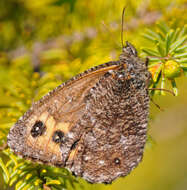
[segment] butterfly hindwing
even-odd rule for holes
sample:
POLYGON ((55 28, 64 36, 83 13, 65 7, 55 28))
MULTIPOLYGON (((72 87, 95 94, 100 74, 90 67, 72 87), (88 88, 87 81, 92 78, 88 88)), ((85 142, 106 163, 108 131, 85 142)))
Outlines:
POLYGON ((147 91, 144 83, 138 91, 133 83, 133 79, 126 80, 126 72, 123 67, 122 67, 101 77, 98 83, 89 91, 88 98, 86 102, 86 113, 82 116, 77 125, 81 127, 84 131, 81 135, 79 140, 72 154, 66 164, 69 169, 76 175, 81 176, 91 183, 111 183, 116 178, 120 176, 125 176, 141 161, 143 153, 144 145, 146 141, 147 122, 149 98, 147 95, 147 91))

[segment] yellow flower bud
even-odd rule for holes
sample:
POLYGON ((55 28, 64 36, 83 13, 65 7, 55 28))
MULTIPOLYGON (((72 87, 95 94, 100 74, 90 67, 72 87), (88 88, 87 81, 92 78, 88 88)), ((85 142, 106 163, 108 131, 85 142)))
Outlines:
POLYGON ((182 69, 181 69, 179 64, 175 61, 171 60, 168 60, 164 65, 164 74, 166 78, 171 79, 178 77, 181 75, 182 69))

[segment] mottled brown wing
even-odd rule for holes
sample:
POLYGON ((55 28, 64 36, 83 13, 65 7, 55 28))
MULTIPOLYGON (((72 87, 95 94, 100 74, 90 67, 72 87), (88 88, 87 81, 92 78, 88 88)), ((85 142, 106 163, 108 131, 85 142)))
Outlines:
MULTIPOLYGON (((100 78, 99 82, 95 84, 93 88, 89 92, 85 101, 86 103, 86 111, 79 121, 71 131, 75 136, 78 132, 77 129, 81 131, 79 137, 74 145, 71 149, 71 152, 66 163, 66 167, 70 169, 75 175, 80 176, 92 183, 110 183, 118 177, 127 175, 132 169, 136 167, 141 160, 143 155, 144 146, 146 141, 146 136, 148 117, 149 98, 147 88, 147 72, 138 60, 132 58, 127 61, 121 62, 121 66, 117 69, 107 73, 100 78), (136 67, 132 68, 133 64, 136 67)), ((62 151, 66 146, 62 145, 62 151)))
POLYGON ((141 161, 146 138, 149 98, 147 91, 147 70, 144 63, 135 56, 124 56, 119 62, 113 62, 90 70, 82 74, 59 87, 33 106, 15 125, 11 130, 8 137, 8 145, 17 153, 28 158, 50 164, 66 167, 76 175, 81 176, 91 183, 110 183, 119 176, 125 176, 141 161))
POLYGON ((85 98, 90 90, 108 70, 112 69, 113 70, 117 69, 119 62, 110 62, 103 65, 98 66, 88 70, 85 72, 73 78, 67 82, 61 85, 51 92, 45 96, 39 101, 34 104, 24 115, 11 129, 8 136, 8 144, 15 153, 20 155, 26 158, 30 159, 44 163, 49 164, 60 166, 65 166, 65 163, 68 158, 71 149, 73 145, 80 136, 83 131, 79 128, 75 129, 76 133, 72 133, 71 131, 77 124, 81 117, 85 114, 86 110, 85 98), (63 146, 63 149, 59 148, 63 146))

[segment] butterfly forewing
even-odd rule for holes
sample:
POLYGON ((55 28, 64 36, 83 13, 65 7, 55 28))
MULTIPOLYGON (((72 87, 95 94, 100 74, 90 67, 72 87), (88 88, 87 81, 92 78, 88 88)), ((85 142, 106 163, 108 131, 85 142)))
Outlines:
POLYGON ((107 72, 111 69, 115 70, 118 66, 118 62, 110 62, 108 63, 91 69, 81 74, 56 88, 56 89, 45 96, 38 102, 33 105, 15 125, 10 131, 8 138, 8 143, 11 149, 24 157, 27 157, 34 160, 54 165, 65 165, 65 161, 70 153, 70 149, 73 143, 75 142, 79 135, 75 136, 75 135, 71 133, 71 128, 75 126, 78 121, 86 111, 85 97, 86 97, 89 91, 98 81, 103 74, 107 72), (63 143, 67 145, 62 151, 60 147, 63 143), (55 134, 56 131, 61 131, 61 135, 60 133, 55 134))

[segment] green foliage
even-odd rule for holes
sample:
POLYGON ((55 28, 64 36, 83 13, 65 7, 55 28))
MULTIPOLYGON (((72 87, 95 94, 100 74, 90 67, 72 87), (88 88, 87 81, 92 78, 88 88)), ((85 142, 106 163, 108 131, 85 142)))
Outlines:
POLYGON ((28 161, 24 161, 21 159, 15 156, 8 149, 3 151, 3 155, 4 153, 9 159, 5 164, 1 158, 0 159, 0 163, 1 169, 3 172, 3 176, 5 184, 4 183, 5 190, 8 186, 11 187, 15 186, 15 189, 18 190, 23 189, 21 190, 36 189, 42 189, 47 187, 47 186, 53 189, 61 190, 59 189, 70 187, 74 188, 76 183, 78 183, 78 182, 75 178, 71 176, 67 170, 63 169, 55 168, 48 166, 43 166, 39 164, 34 164, 28 161))
MULTIPOLYGON (((118 59, 121 24, 120 17, 124 2, 120 1, 108 1, 104 3, 100 0, 89 2, 85 1, 51 0, 38 1, 20 0, 2 0, 0 3, 0 51, 0 147, 6 143, 6 137, 10 128, 25 111, 31 106, 33 102, 39 99, 50 90, 76 74, 88 68, 111 60, 118 59), (107 23, 103 26, 101 23, 103 20, 107 23), (105 30, 109 24, 109 30, 105 30)), ((186 35, 185 18, 177 16, 174 21, 171 27, 166 26, 173 15, 163 14, 162 19, 166 19, 166 23, 160 22, 155 26, 154 20, 146 23, 144 16, 160 9, 164 10, 170 5, 170 1, 156 0, 152 0, 149 5, 145 5, 145 1, 128 1, 128 5, 125 19, 127 20, 127 30, 125 33, 129 40, 139 49, 146 42, 148 47, 142 49, 144 56, 150 56, 150 61, 149 68, 153 77, 152 88, 158 87, 165 88, 166 84, 166 79, 171 81, 175 94, 177 94, 177 89, 175 80, 176 76, 181 77, 181 75, 172 75, 173 67, 178 71, 178 67, 174 67, 177 63, 185 76, 187 74, 186 41, 186 35), (141 39, 136 33, 141 33, 148 24, 150 28, 144 36, 149 41, 141 43, 141 39), (167 61, 174 61, 173 65, 167 64, 167 61), (180 18, 180 29, 176 27, 180 18), (168 79, 165 75, 170 76, 168 79)), ((81 188, 81 182, 70 175, 67 170, 33 163, 24 160, 15 155, 7 148, 2 151, 0 149, 0 176, 3 180, 2 188, 7 189, 11 187, 17 190, 26 189, 77 189, 81 188)), ((181 10, 185 13, 185 9, 177 8, 178 15, 182 15, 181 10)), ((153 141, 149 135, 148 141, 148 146, 154 143, 149 143, 153 141)))
MULTIPOLYGON (((151 42, 154 46, 155 47, 147 48, 142 48, 142 51, 148 56, 150 61, 149 68, 150 71, 152 75, 153 81, 152 86, 154 89, 161 80, 161 88, 165 89, 165 85, 166 79, 170 80, 174 91, 175 95, 178 95, 178 90, 176 85, 175 78, 181 76, 182 72, 186 77, 187 73, 187 56, 186 49, 187 51, 187 46, 185 43, 187 39, 187 25, 186 25, 181 29, 179 28, 175 29, 169 28, 165 22, 161 22, 157 23, 155 31, 147 28, 147 32, 142 36, 151 42)), ((164 95, 164 91, 161 91, 161 94, 164 95)))
MULTIPOLYGON (((7 65, 1 66, 6 67, 11 67, 10 73, 6 73, 10 81, 8 86, 6 82, 5 86, 2 83, 2 92, 6 98, 2 102, 1 106, 0 133, 0 141, 1 145, 6 142, 6 137, 10 127, 31 105, 33 103, 30 101, 35 101, 45 94, 50 90, 54 88, 62 82, 59 75, 55 75, 49 72, 44 74, 40 76, 38 72, 34 72, 32 67, 28 56, 23 56, 25 57, 20 57, 13 60, 7 65)), ((7 149, 0 153, 0 155, 4 158, 0 160, 0 168, 3 172, 4 184, 5 188, 15 186, 15 190, 26 189, 43 189, 43 185, 50 187, 51 189, 74 188, 78 182, 75 178, 71 176, 67 170, 32 163, 24 160, 17 157, 7 149)))

